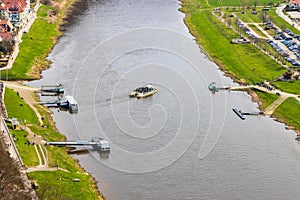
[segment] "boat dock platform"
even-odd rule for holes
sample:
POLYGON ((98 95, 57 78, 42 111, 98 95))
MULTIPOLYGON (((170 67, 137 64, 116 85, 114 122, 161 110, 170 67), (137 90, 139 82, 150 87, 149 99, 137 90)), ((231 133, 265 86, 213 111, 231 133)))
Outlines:
POLYGON ((243 120, 247 119, 245 117, 245 115, 262 115, 265 113, 261 111, 257 112, 242 112, 242 111, 235 108, 233 109, 232 109, 234 113, 236 113, 238 116, 239 117, 243 120))
POLYGON ((110 149, 109 142, 99 137, 95 137, 90 140, 92 141, 74 141, 56 142, 49 142, 45 143, 48 145, 59 146, 91 146, 96 149, 98 149, 102 151, 110 151, 110 149))
POLYGON ((41 103, 38 103, 47 107, 58 107, 64 109, 66 109, 72 112, 77 112, 78 110, 78 104, 74 97, 70 96, 66 96, 65 98, 61 97, 58 97, 58 100, 54 101, 39 102, 41 103))
POLYGON ((56 96, 64 93, 64 89, 62 85, 63 84, 57 84, 55 85, 42 85, 40 91, 43 96, 56 96))
POLYGON ((209 84, 208 87, 209 91, 213 92, 214 93, 219 91, 220 90, 228 90, 231 88, 229 87, 217 87, 215 82, 213 82, 209 84))

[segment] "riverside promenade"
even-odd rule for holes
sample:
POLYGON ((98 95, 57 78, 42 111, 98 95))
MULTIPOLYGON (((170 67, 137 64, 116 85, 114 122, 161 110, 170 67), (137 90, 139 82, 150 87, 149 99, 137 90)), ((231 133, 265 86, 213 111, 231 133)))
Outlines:
POLYGON ((32 12, 28 15, 27 22, 18 32, 18 33, 15 37, 15 44, 14 49, 10 57, 6 66, 2 68, 0 68, 0 72, 2 70, 6 70, 11 69, 15 60, 18 55, 19 51, 19 45, 22 41, 22 37, 24 33, 27 33, 37 17, 37 12, 41 5, 40 2, 40 0, 37 0, 37 2, 35 6, 32 10, 32 12))

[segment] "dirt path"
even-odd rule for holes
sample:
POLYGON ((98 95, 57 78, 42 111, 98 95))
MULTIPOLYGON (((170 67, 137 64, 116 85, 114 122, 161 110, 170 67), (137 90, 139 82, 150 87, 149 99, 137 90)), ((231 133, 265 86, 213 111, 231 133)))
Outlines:
POLYGON ((284 102, 288 97, 289 96, 284 96, 284 95, 280 97, 276 100, 269 106, 266 108, 265 113, 265 114, 269 115, 273 115, 272 114, 280 104, 284 102))

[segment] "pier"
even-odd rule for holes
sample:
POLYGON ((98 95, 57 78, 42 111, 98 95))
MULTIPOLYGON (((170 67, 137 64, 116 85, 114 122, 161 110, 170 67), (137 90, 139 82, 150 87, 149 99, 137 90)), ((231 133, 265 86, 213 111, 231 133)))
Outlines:
POLYGON ((64 89, 62 85, 63 84, 58 84, 54 85, 42 85, 40 91, 43 97, 44 96, 56 96, 64 93, 64 89))
POLYGON ((220 90, 227 90, 231 88, 229 87, 225 87, 227 86, 223 87, 217 87, 215 82, 213 82, 209 84, 208 87, 209 90, 214 93, 219 91, 220 90))
POLYGON ((235 108, 233 109, 232 109, 235 114, 237 114, 237 116, 243 120, 247 119, 245 117, 245 115, 264 115, 264 112, 261 111, 257 112, 242 112, 242 111, 235 108))
POLYGON ((241 112, 240 110, 234 109, 233 110, 240 118, 244 120, 244 115, 258 115, 263 114, 268 115, 272 115, 276 108, 282 104, 286 99, 290 98, 294 98, 300 101, 300 94, 295 94, 284 92, 280 90, 275 88, 267 82, 264 82, 264 84, 256 85, 237 86, 229 87, 231 86, 225 87, 216 87, 216 84, 217 83, 213 82, 209 84, 208 89, 213 93, 217 92, 222 89, 224 90, 233 91, 245 91, 249 89, 252 89, 271 94, 279 96, 278 97, 278 99, 274 101, 271 105, 269 105, 264 112, 257 112, 259 113, 251 112, 241 112))
POLYGON ((77 101, 73 98, 75 97, 69 96, 64 97, 66 98, 60 97, 58 97, 58 100, 54 101, 39 102, 41 103, 38 103, 47 107, 58 107, 60 108, 70 110, 68 111, 76 113, 78 110, 78 106, 77 101))
POLYGON ((102 151, 110 151, 110 149, 109 142, 99 137, 95 137, 90 140, 92 141, 74 141, 56 142, 48 142, 46 143, 47 145, 60 146, 60 147, 65 146, 91 146, 96 149, 98 149, 102 151))

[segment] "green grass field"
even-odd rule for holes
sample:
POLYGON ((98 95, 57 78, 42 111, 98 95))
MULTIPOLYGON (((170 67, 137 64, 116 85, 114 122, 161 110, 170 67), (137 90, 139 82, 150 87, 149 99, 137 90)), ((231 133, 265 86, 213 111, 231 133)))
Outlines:
POLYGON ((270 80, 275 77, 278 77, 286 70, 269 57, 263 54, 251 44, 236 45, 230 44, 230 40, 234 38, 240 37, 228 27, 227 27, 219 21, 212 15, 210 10, 203 10, 201 11, 192 11, 186 21, 189 26, 191 31, 196 37, 201 46, 204 48, 217 64, 237 77, 245 80, 250 83, 254 83, 261 82, 265 80, 270 80))
POLYGON ((28 145, 25 144, 28 139, 27 137, 24 137, 29 134, 25 131, 19 130, 10 130, 11 134, 15 136, 15 144, 18 150, 24 164, 29 167, 38 165, 39 163, 37 155, 33 145, 32 144, 28 145))
POLYGON ((32 172, 28 174, 30 179, 37 180, 39 187, 37 193, 39 197, 45 197, 43 199, 47 199, 52 200, 59 199, 88 200, 92 200, 99 199, 95 193, 95 189, 90 184, 91 180, 90 176, 85 174, 73 172, 65 172, 60 170, 58 171, 54 171, 32 172), (79 179, 81 182, 72 182, 72 179, 79 179))
POLYGON ((291 125, 295 127, 299 130, 300 130, 300 117, 299 113, 300 107, 300 102, 294 98, 289 98, 284 102, 277 108, 273 114, 273 116, 277 118, 285 121, 289 125, 291 125))
POLYGON ((39 124, 38 119, 35 113, 30 107, 28 104, 26 104, 24 100, 19 96, 18 96, 16 92, 11 89, 7 88, 6 87, 5 92, 4 99, 8 115, 9 118, 17 118, 20 122, 23 125, 26 119, 26 124, 39 124))
MULTIPOLYGON (((245 7, 248 6, 252 6, 253 8, 255 0, 249 0, 245 1, 237 0, 208 0, 209 4, 212 6, 240 6, 245 5, 245 7)), ((258 6, 263 6, 268 5, 269 2, 272 2, 268 0, 258 0, 257 3, 258 6)), ((280 2, 280 1, 271 1, 274 2, 275 3, 280 2)))
MULTIPOLYGON (((30 173, 30 177, 38 180, 38 183, 41 183, 40 190, 46 190, 51 187, 56 190, 47 191, 45 194, 45 199, 53 199, 53 195, 55 195, 59 186, 64 188, 63 193, 63 199, 98 199, 96 190, 94 190, 95 184, 90 175, 86 175, 73 158, 67 154, 66 148, 60 147, 46 146, 48 151, 49 167, 54 167, 54 164, 58 164, 59 167, 69 171, 68 173, 60 171, 48 172, 36 172, 30 173), (71 181, 72 178, 79 178, 82 182, 76 183, 71 181), (57 177, 61 177, 63 181, 57 182, 57 177)), ((30 129, 35 133, 42 136, 45 139, 49 141, 59 141, 64 140, 64 136, 55 130, 54 122, 51 119, 51 115, 40 105, 36 105, 37 109, 43 117, 43 127, 37 125, 38 120, 34 112, 13 90, 6 88, 5 91, 5 103, 9 116, 13 115, 22 121, 26 118, 27 124, 31 123, 30 129)), ((28 133, 26 131, 18 130, 10 130, 11 134, 15 135, 16 141, 15 143, 17 147, 24 164, 28 167, 35 166, 39 164, 37 155, 32 144, 26 146, 27 137, 28 133)), ((41 153, 40 149, 37 150, 41 153)))
POLYGON ((36 19, 29 32, 25 34, 23 34, 22 41, 19 46, 20 51, 13 65, 12 69, 8 71, 8 79, 29 79, 34 77, 29 76, 32 66, 46 68, 48 63, 45 59, 47 55, 50 51, 52 47, 55 42, 55 37, 58 35, 57 24, 53 24, 49 23, 45 17, 47 13, 51 7, 45 6, 43 5, 38 12, 38 18, 36 19))
POLYGON ((279 81, 278 82, 274 82, 273 85, 282 90, 286 92, 287 92, 295 94, 299 94, 300 96, 300 80, 296 80, 298 81, 287 82, 283 82, 279 81))
POLYGON ((257 26, 253 24, 248 24, 248 25, 255 33, 261 37, 266 37, 264 38, 268 37, 263 33, 261 31, 258 27, 257 29, 257 26))
POLYGON ((270 105, 277 99, 279 98, 277 97, 279 96, 268 93, 257 90, 255 90, 256 93, 261 101, 262 104, 261 109, 263 110, 265 109, 270 105))

